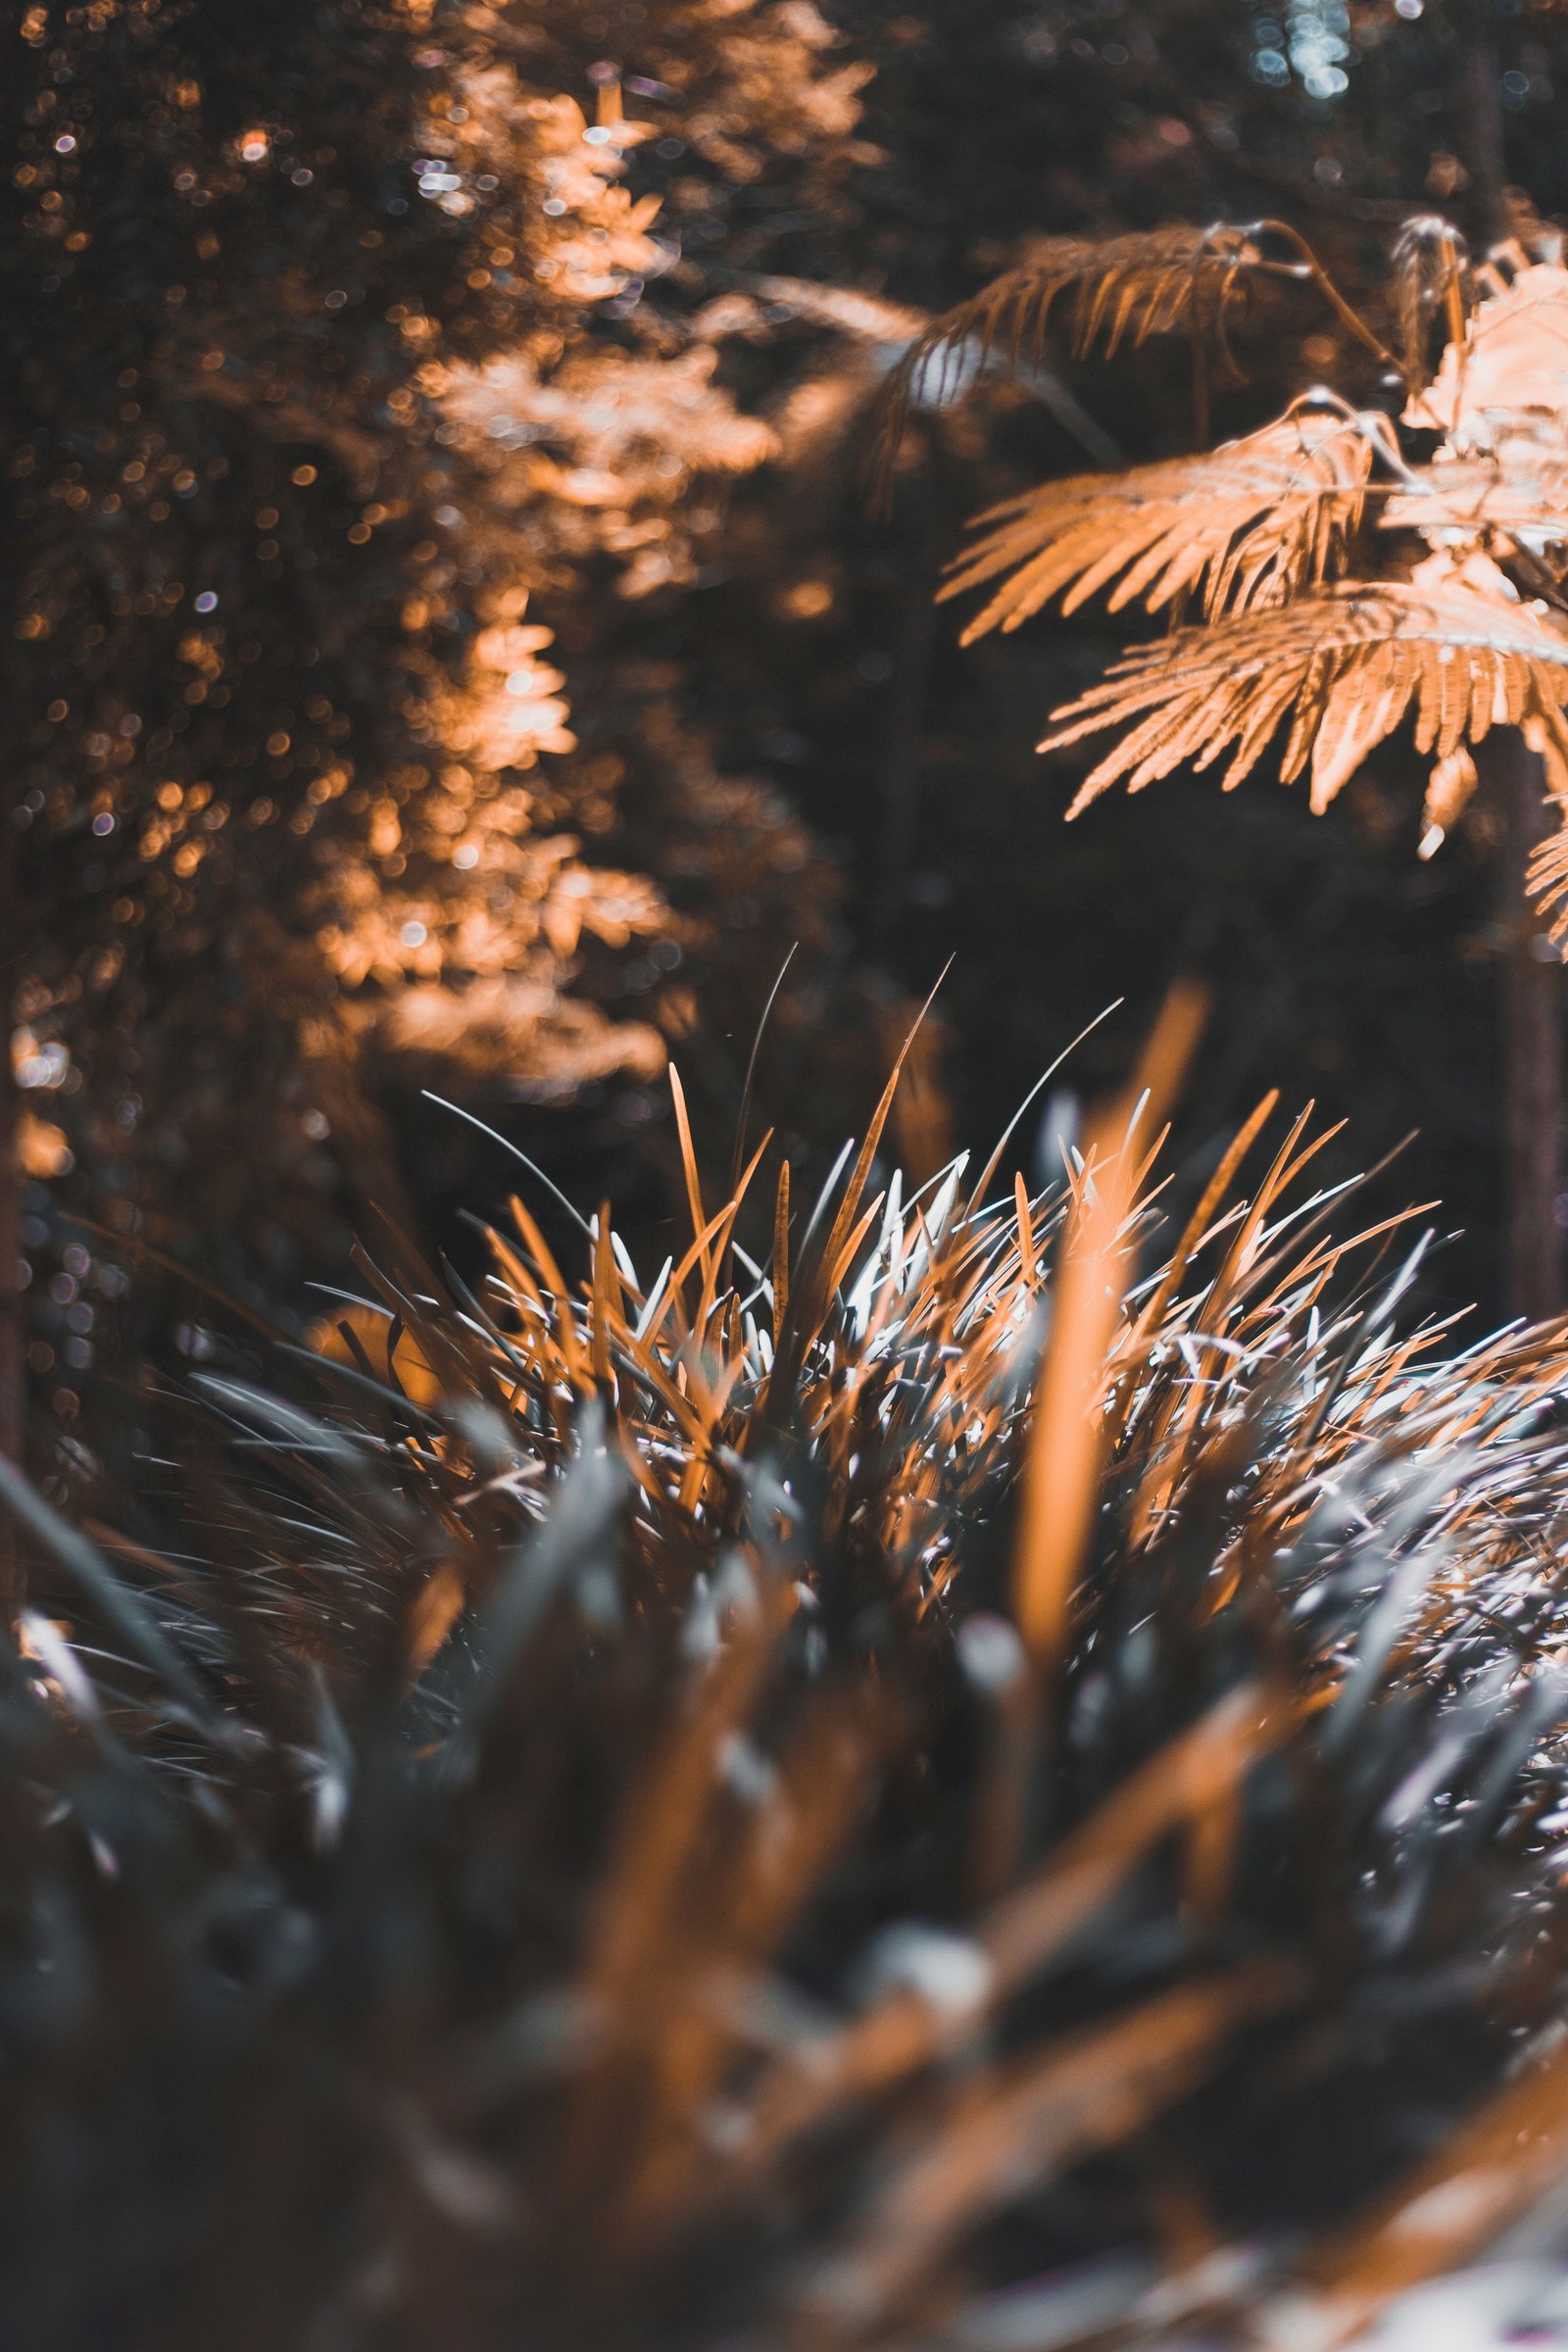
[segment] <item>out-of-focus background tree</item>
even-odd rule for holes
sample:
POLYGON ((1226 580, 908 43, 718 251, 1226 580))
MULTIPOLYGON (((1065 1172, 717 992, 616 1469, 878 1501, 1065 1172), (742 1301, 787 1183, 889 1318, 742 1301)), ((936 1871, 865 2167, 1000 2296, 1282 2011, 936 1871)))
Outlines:
MULTIPOLYGON (((1568 88, 1568 30, 1548 11, 1481 0, 1162 0, 1132 6, 573 4, 236 7, 220 0, 101 0, 18 10, 1 83, 13 208, 3 250, 6 589, 0 887, 14 1035, 0 1243, 29 1282, 0 1339, 0 1445, 15 1445, 24 1365, 38 1445, 114 1427, 117 1365, 207 1341, 197 1276, 265 1315, 297 1309, 304 1276, 332 1281, 373 1200, 463 1258, 457 1205, 495 1199, 513 1179, 502 1148, 420 1097, 433 1088, 525 1148, 586 1211, 607 1194, 654 1241, 680 1183, 662 1069, 675 1052, 701 1127, 728 1136, 762 1004, 798 942, 759 1062, 760 1108, 808 1164, 858 1121, 891 1039, 955 954, 898 1143, 915 1172, 1002 1123, 1046 1059, 1114 996, 1128 999, 1073 1065, 1080 1090, 1119 1072, 1174 970, 1205 974, 1217 1008, 1181 1135, 1189 1174, 1267 1082, 1349 1118, 1335 1175, 1419 1131, 1396 1184, 1440 1196, 1462 1238, 1435 1261, 1433 1298, 1496 1307, 1497 814, 1483 795, 1431 863, 1413 859, 1423 777, 1395 751, 1315 819, 1300 794, 1184 781, 1061 826, 1076 772, 1033 757, 1043 712, 1096 673, 1117 639, 1099 620, 1043 623, 964 653, 930 598, 970 514, 1035 478, 1192 445, 1190 360, 1181 341, 918 407, 884 517, 863 492, 876 389, 925 318, 969 294, 1041 236, 1280 214, 1349 276, 1374 271, 1409 213, 1439 204, 1484 244, 1487 189, 1516 184, 1544 216, 1568 205, 1553 78, 1568 88)), ((1322 375, 1355 370, 1322 308, 1283 290, 1235 336, 1244 382, 1216 394, 1212 430, 1239 431, 1322 375)), ((1033 1175, 1070 1105, 1018 1131, 1033 1175)))
MULTIPOLYGON (((73 1422, 107 1314, 152 1344, 174 1297, 154 1270, 169 1259, 266 1310, 343 1261, 352 1225, 377 1206, 416 1224, 430 1180, 415 1137, 406 1168, 386 1113, 404 1088, 594 1110, 615 1089, 615 1130, 637 1136, 671 1035, 691 1037, 719 994, 738 1031, 759 1010, 789 943, 823 949, 834 896, 823 860, 782 799, 755 778, 722 776, 678 705, 679 668, 621 616, 693 582, 721 531, 727 486, 773 456, 777 436, 722 384, 701 299, 656 309, 643 290, 680 270, 661 189, 625 184, 640 146, 689 150, 653 118, 626 121, 617 70, 575 40, 592 24, 572 10, 287 9, 267 15, 177 3, 26 11, 6 81, 18 235, 7 244, 9 516, 4 895, 16 1046, 2 1139, 24 1188, 0 1200, 0 1256, 23 1255, 30 1296, 0 1348, 0 1444, 16 1445, 20 1356, 63 1421, 73 1422), (104 1259, 81 1215, 135 1247, 104 1259), (620 807, 634 765, 642 808, 620 807)), ((853 162, 858 68, 814 14, 673 9, 643 40, 644 92, 691 119, 691 189, 773 175, 805 218, 831 219, 853 162)))

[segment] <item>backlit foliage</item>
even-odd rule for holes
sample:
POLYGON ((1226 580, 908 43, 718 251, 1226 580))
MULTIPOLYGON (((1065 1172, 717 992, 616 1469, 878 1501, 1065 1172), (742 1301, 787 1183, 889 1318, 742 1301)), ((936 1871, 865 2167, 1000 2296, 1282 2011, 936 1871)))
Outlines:
MULTIPOLYGON (((1201 610, 1201 621, 1122 659, 1104 681, 1056 712, 1042 750, 1065 748, 1111 728, 1127 730, 1083 782, 1073 813, 1121 777, 1133 791, 1189 763, 1202 769, 1229 755, 1225 785, 1239 784, 1286 730, 1280 772, 1287 781, 1310 771, 1313 808, 1325 808, 1372 751, 1413 715, 1417 750, 1434 758, 1422 848, 1429 856, 1458 815, 1477 772, 1468 751, 1495 725, 1519 728, 1544 761, 1547 786, 1568 818, 1568 286, 1557 235, 1521 219, 1522 236, 1471 275, 1457 232, 1437 219, 1411 222, 1393 257, 1408 398, 1398 420, 1321 392, 1297 400, 1283 418, 1241 440, 1185 460, 1051 483, 979 519, 983 537, 954 567, 945 595, 1002 579, 964 638, 1014 627, 1056 598, 1066 612, 1104 591, 1110 609, 1201 610), (1436 374, 1427 375, 1426 350, 1435 330, 1446 333, 1436 374), (1442 436, 1424 456, 1408 436, 1442 436)), ((926 330, 919 365, 949 366, 977 343, 988 357, 1004 318, 1016 325, 1011 356, 1042 351, 1050 304, 1069 281, 1078 287, 1078 345, 1185 324, 1200 348, 1224 322, 1217 296, 1206 320, 1196 303, 1209 252, 1233 257, 1221 292, 1273 270, 1258 232, 1227 231, 1192 245, 1184 275, 1174 273, 1166 231, 1142 253, 1126 239, 1059 265, 1048 259, 926 330)), ((1309 256, 1287 269, 1376 350, 1382 347, 1309 256)), ((1568 832, 1560 831, 1537 859, 1537 886, 1561 899, 1568 832)))
MULTIPOLYGON (((375 1093, 389 1076, 562 1101, 588 1083, 658 1075, 667 1036, 690 1031, 704 954, 731 917, 683 880, 678 827, 663 875, 616 854, 620 784, 640 759, 658 800, 666 689, 625 685, 596 650, 597 611, 691 584, 716 542, 724 484, 770 456, 773 435, 714 384, 699 252, 733 189, 769 169, 830 190, 852 162, 858 70, 812 9, 652 10, 623 66, 587 47, 570 7, 270 9, 239 31, 217 0, 109 6, 24 12, 3 78, 18 218, 4 263, 11 472, 5 697, 17 734, 5 784, 17 1019, 60 1046, 78 1094, 60 1103, 102 1213, 134 1222, 150 1108, 165 1152, 211 1182, 206 1220, 271 1257, 316 1248, 333 1173, 364 1197, 398 1189, 375 1093), (558 643, 564 612, 589 681, 586 714, 558 643)), ((797 831, 774 804, 754 876, 757 949, 743 985, 760 1004, 785 943, 821 927, 797 831)), ((164 1199, 148 1235, 177 1252, 198 1245, 164 1199)), ((40 1337, 35 1353, 60 1377, 61 1343, 40 1337)), ((739 785, 714 778, 713 827, 739 785)))
POLYGON ((1205 616, 1277 604, 1347 569, 1349 539, 1361 522, 1376 441, 1367 426, 1307 400, 1286 418, 1228 448, 1223 478, 1207 458, 1133 469, 1123 477, 1076 476, 1025 495, 983 519, 995 526, 968 554, 943 592, 952 597, 1004 573, 1004 584, 963 633, 967 644, 997 625, 1010 631, 1058 596, 1065 614, 1103 590, 1111 612, 1140 600, 1152 612, 1200 601, 1205 616))

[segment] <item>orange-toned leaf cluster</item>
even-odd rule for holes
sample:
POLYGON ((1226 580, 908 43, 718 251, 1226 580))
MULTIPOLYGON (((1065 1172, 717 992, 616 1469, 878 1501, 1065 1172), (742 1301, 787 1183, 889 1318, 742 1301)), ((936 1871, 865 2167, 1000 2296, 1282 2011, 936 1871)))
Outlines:
MULTIPOLYGON (((1412 716, 1417 749, 1434 760, 1422 847, 1429 856, 1460 813, 1476 772, 1469 751, 1495 726, 1518 728, 1544 761, 1548 791, 1568 808, 1568 277, 1553 235, 1537 224, 1473 273, 1447 222, 1411 222, 1394 259, 1403 360, 1385 350, 1295 234, 1279 228, 1179 232, 1045 254, 928 330, 906 359, 886 420, 891 435, 922 371, 984 364, 1007 332, 1012 363, 1041 355, 1052 306, 1071 290, 1078 350, 1185 325, 1198 345, 1221 335, 1226 307, 1270 275, 1309 283, 1363 343, 1404 373, 1408 395, 1401 418, 1352 409, 1327 390, 1297 400, 1283 417, 1246 438, 1188 459, 1051 483, 979 519, 985 536, 955 564, 945 595, 1002 580, 964 637, 1015 627, 1054 599, 1069 612, 1094 596, 1202 619, 1124 658, 1102 683, 1057 712, 1041 749, 1061 749, 1112 728, 1126 731, 1080 787, 1073 812, 1119 778, 1135 790, 1189 763, 1202 769, 1229 754, 1226 787, 1241 782, 1284 734, 1283 778, 1310 772, 1313 808, 1324 808, 1375 749, 1412 716), (1446 336, 1435 374, 1424 357, 1434 330, 1446 336), (1409 448, 1415 434, 1442 436, 1424 455, 1409 448), (1289 236, 1295 259, 1275 259, 1275 239, 1289 236)), ((1538 888, 1560 900, 1567 854, 1561 831, 1537 858, 1538 888)))

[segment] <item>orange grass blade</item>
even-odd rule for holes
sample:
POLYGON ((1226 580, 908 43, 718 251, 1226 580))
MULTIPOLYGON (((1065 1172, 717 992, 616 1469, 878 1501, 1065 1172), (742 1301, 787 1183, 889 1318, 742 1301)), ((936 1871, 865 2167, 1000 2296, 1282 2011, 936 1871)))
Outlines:
POLYGON ((777 1348, 789 1308, 790 1283, 790 1163, 786 1158, 780 1168, 775 1199, 773 1256, 770 1270, 773 1298, 773 1342, 777 1348))
MULTIPOLYGON (((703 1204, 699 1171, 682 1084, 673 1061, 669 1067, 669 1081, 674 1107, 694 1238, 703 1236, 709 1222, 703 1204)), ((706 1275, 707 1261, 705 1256, 704 1265, 706 1275)))
POLYGON ((411 1687, 442 1647, 466 1601, 464 1578, 451 1562, 441 1565, 420 1587, 408 1613, 405 1630, 405 1681, 411 1687))
POLYGON ((1025 1645, 1038 1667, 1049 1670, 1057 1663, 1064 1643, 1069 1606, 1099 1490, 1103 1432, 1097 1424, 1111 1338, 1121 1311, 1131 1246, 1125 1230, 1131 1205, 1128 1159, 1124 1152, 1102 1167, 1092 1164, 1093 1178, 1073 1211, 1054 1286, 1051 1337, 1033 1409, 1025 1465, 1013 1586, 1013 1612, 1025 1645))
POLYGON ((1014 1192, 1019 1248, 1020 1279, 1023 1287, 1032 1294, 1038 1286, 1039 1276, 1028 1190, 1021 1170, 1015 1173, 1014 1192))
POLYGON ((735 1223, 754 1176, 772 1140, 773 1131, 771 1127, 762 1138, 720 1215, 721 1232, 707 1259, 703 1283, 693 1328, 700 1337, 704 1332, 714 1303, 716 1290, 729 1260, 729 1247, 735 1223))
POLYGON ((1171 984, 1128 1090, 1132 1102, 1147 1094, 1147 1121, 1152 1128, 1162 1122, 1180 1088, 1207 1018, 1210 1005, 1209 994, 1200 983, 1183 979, 1171 984))
POLYGON ((1016 2197, 1023 2180, 1046 2181, 1095 2150, 1125 2139, 1201 2081, 1219 2047, 1240 2025, 1281 2007, 1297 1989, 1292 1973, 1279 1962, 1263 1960, 1157 1997, 1111 2026, 1096 2028, 1052 2046, 1043 2056, 998 2069, 932 2117, 911 2157, 880 2192, 851 2246, 814 2285, 808 2309, 830 2325, 848 2319, 843 2342, 881 2340, 885 2327, 902 2317, 907 2297, 973 2229, 1016 2197))
MULTIPOLYGON (((900 1078, 923 1022, 951 967, 951 956, 905 1039, 872 1118, 822 1252, 821 1264, 830 1271, 840 1263, 847 1236, 858 1212, 858 1207, 876 1152, 893 1105, 900 1078)), ((831 1298, 833 1283, 828 1282, 826 1295, 831 1298)))
POLYGON ((646 1993, 665 1975, 670 1951, 684 1940, 683 1897, 720 1776, 716 1766, 724 1739, 747 1719, 772 1655, 775 1641, 797 1605, 790 1588, 761 1588, 755 1617, 739 1625, 673 1727, 662 1758, 632 1794, 605 1882, 593 1952, 584 1978, 592 2008, 620 2029, 585 2082, 568 2129, 564 2175, 577 2181, 589 2180, 614 2134, 626 2142, 626 2157, 651 2119, 631 2110, 625 2064, 656 2023, 646 1993))
POLYGON ((1132 1247, 1128 1226, 1135 1204, 1134 1133, 1143 1116, 1155 1125, 1176 1092, 1206 1016, 1207 996, 1193 984, 1177 983, 1169 993, 1131 1086, 1132 1110, 1110 1113, 1091 1145, 1090 1171, 1076 1193, 1054 1292, 1052 1329, 1029 1434, 1014 1569, 1014 1615, 1026 1646, 1037 1667, 1051 1672, 1062 1654, 1073 1589, 1090 1532, 1109 1428, 1101 1411, 1112 1337, 1121 1315, 1132 1247), (1114 1154, 1099 1165, 1095 1143, 1122 1129, 1114 1154))
POLYGON ((1560 2041, 1490 2101, 1429 2162, 1418 2169, 1373 2220, 1314 2265, 1318 2281, 1306 2304, 1301 2339, 1318 2352, 1330 2352, 1359 2333, 1390 2299, 1469 2258, 1568 2171, 1568 2043, 1560 2041))
POLYGON ((606 1199, 599 1210, 594 1249, 593 1279, 590 1293, 592 1359, 595 1382, 601 1396, 608 1396, 612 1383, 610 1351, 612 1318, 619 1319, 620 1282, 611 1243, 611 1202, 606 1199))

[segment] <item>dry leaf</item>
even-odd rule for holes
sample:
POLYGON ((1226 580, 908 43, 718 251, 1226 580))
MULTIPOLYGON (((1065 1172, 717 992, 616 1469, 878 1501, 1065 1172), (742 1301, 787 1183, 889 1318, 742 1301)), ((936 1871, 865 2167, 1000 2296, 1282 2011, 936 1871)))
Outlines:
POLYGON ((889 378, 883 398, 878 441, 879 466, 885 472, 913 406, 942 406, 1001 353, 1010 368, 1040 364, 1053 312, 1063 297, 1072 296, 1070 342, 1077 358, 1099 349, 1110 357, 1128 339, 1138 345, 1152 335, 1185 326, 1213 335, 1223 352, 1225 320, 1261 256, 1249 230, 1173 223, 1149 231, 1097 240, 1064 237, 1040 240, 1026 262, 1005 273, 972 300, 934 318, 911 344, 889 378))
POLYGON ((1316 591, 1288 607, 1242 613, 1210 627, 1186 629, 1124 658, 1102 683, 1053 715, 1057 723, 1039 748, 1056 750, 1115 725, 1138 722, 1084 781, 1071 814, 1122 777, 1134 791, 1189 762, 1203 769, 1231 750, 1225 784, 1232 789, 1253 768, 1283 722, 1292 721, 1280 771, 1291 782, 1310 764, 1312 808, 1323 809, 1373 750, 1414 710, 1417 749, 1446 760, 1464 741, 1478 742, 1494 725, 1532 723, 1568 758, 1568 730, 1560 709, 1568 694, 1568 631, 1536 607, 1509 601, 1484 583, 1494 568, 1435 558, 1406 582, 1349 583, 1316 591))
POLYGON ((1140 599, 1154 612, 1200 592, 1204 614, 1279 604, 1345 568, 1348 540, 1361 519, 1374 441, 1358 418, 1302 410, 1207 455, 1134 468, 1118 475, 1093 474, 1051 482, 977 518, 995 526, 957 562, 941 593, 947 599, 1006 571, 1011 575, 962 636, 966 644, 994 627, 1012 630, 1059 593, 1066 613, 1107 586, 1112 612, 1140 599))
POLYGON ((1432 857, 1470 800, 1478 782, 1477 766, 1468 748, 1462 745, 1438 762, 1431 772, 1423 808, 1423 830, 1418 854, 1423 859, 1432 857))
POLYGON ((1555 420, 1559 431, 1568 406, 1568 270, 1544 262, 1521 270, 1504 292, 1481 303, 1462 346, 1449 342, 1433 384, 1409 402, 1402 420, 1413 428, 1443 431, 1457 451, 1493 449, 1499 435, 1514 431, 1522 412, 1537 412, 1555 420))

